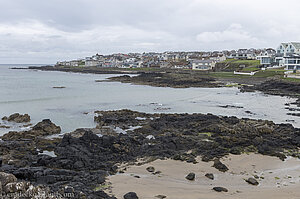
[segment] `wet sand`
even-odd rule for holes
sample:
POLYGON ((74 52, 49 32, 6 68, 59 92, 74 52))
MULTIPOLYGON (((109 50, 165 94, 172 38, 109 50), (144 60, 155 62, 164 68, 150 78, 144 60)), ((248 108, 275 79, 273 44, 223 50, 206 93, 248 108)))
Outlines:
POLYGON ((213 162, 203 162, 198 158, 199 163, 195 164, 171 160, 159 160, 139 166, 129 166, 124 174, 119 174, 108 177, 108 182, 112 183, 110 190, 116 197, 122 199, 124 194, 131 191, 136 192, 140 199, 153 199, 158 195, 164 195, 172 199, 225 199, 223 198, 238 199, 242 198, 245 199, 266 199, 270 198, 275 199, 300 199, 300 160, 293 158, 289 158, 284 162, 275 157, 264 156, 259 154, 242 155, 231 155, 220 160, 230 169, 225 174, 212 167, 213 162), (255 175, 261 178, 257 180, 261 183, 257 186, 250 185, 244 180, 255 175), (220 186, 228 189, 228 193, 217 193, 211 189, 216 186, 220 186), (154 175, 145 170, 149 166, 153 166, 158 171, 163 172, 158 175, 154 175), (189 181, 184 178, 189 172, 193 172, 197 175, 195 181, 189 181), (215 178, 213 181, 203 176, 207 173, 213 173, 215 178), (139 176, 139 178, 134 177, 139 176))

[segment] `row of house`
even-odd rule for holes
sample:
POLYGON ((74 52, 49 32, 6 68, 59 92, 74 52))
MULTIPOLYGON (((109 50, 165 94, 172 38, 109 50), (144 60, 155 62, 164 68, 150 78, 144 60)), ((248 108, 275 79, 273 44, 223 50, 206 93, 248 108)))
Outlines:
POLYGON ((154 52, 142 53, 132 53, 126 54, 120 53, 108 55, 101 55, 97 54, 90 57, 86 57, 85 59, 81 59, 69 61, 65 61, 57 62, 56 66, 79 67, 106 67, 129 68, 154 67, 165 68, 178 68, 185 69, 183 68, 198 70, 210 70, 215 67, 216 63, 221 62, 227 59, 258 59, 263 67, 286 67, 287 70, 300 70, 300 43, 294 42, 288 43, 281 43, 276 50, 271 48, 263 49, 241 49, 228 51, 226 50, 222 51, 204 52, 170 52, 158 53, 154 52))
POLYGON ((270 49, 268 49, 260 54, 258 57, 262 66, 265 67, 285 67, 286 70, 300 70, 300 43, 298 42, 290 42, 288 43, 282 43, 278 46, 276 50, 270 49))
POLYGON ((123 53, 108 55, 101 55, 97 54, 90 57, 86 57, 85 59, 81 59, 69 61, 63 61, 57 62, 56 66, 77 67, 107 67, 130 68, 152 67, 167 68, 185 68, 199 70, 211 70, 215 65, 218 62, 226 60, 224 53, 215 51, 216 52, 174 52, 156 53, 152 52, 148 53, 137 53, 121 54, 123 53))

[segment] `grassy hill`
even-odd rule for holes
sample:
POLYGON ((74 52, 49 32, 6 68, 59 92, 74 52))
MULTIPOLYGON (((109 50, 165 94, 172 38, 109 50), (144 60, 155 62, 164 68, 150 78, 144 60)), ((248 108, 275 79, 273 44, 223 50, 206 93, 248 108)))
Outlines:
POLYGON ((229 72, 234 71, 256 71, 260 65, 260 61, 258 60, 245 60, 231 59, 227 59, 227 60, 217 63, 215 69, 217 71, 225 71, 229 72))

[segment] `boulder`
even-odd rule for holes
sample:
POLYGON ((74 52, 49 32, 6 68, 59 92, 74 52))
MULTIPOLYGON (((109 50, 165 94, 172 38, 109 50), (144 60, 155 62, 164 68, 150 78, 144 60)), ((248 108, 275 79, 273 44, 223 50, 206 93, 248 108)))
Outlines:
POLYGON ((128 193, 124 195, 124 199, 138 199, 138 197, 136 193, 134 192, 128 192, 128 193))
POLYGON ((214 160, 213 168, 214 167, 220 171, 223 172, 225 172, 229 170, 227 166, 224 164, 218 159, 214 160))
POLYGON ((29 182, 12 182, 14 183, 10 183, 6 184, 3 188, 3 191, 6 193, 12 193, 19 192, 24 193, 29 188, 30 184, 29 182))
POLYGON ((53 123, 48 119, 44 119, 33 127, 31 130, 27 131, 15 132, 17 131, 10 131, 10 132, 3 135, 2 138, 4 140, 15 140, 30 139, 34 139, 37 137, 42 136, 46 136, 55 134, 59 134, 61 132, 61 128, 53 123))
POLYGON ((155 197, 159 199, 164 199, 168 197, 164 195, 163 195, 156 195, 155 197))
POLYGON ((205 174, 205 177, 210 178, 208 179, 214 180, 214 175, 212 173, 209 173, 205 174))
POLYGON ((146 168, 147 171, 153 173, 155 170, 156 169, 152 166, 150 166, 146 168))
POLYGON ((45 119, 35 125, 32 129, 33 130, 38 131, 42 131, 44 132, 44 136, 45 135, 59 134, 61 132, 61 128, 53 123, 52 123, 50 119, 45 119))
POLYGON ((193 181, 195 178, 195 173, 189 173, 185 178, 188 180, 193 181))
POLYGON ((245 180, 246 182, 252 185, 256 185, 255 186, 259 185, 259 182, 254 178, 249 178, 245 180))
POLYGON ((0 172, 0 181, 2 185, 3 186, 7 185, 9 183, 13 183, 17 181, 17 179, 14 175, 2 172, 0 172))
POLYGON ((213 187, 213 190, 217 192, 228 192, 228 190, 226 188, 222 187, 213 187))

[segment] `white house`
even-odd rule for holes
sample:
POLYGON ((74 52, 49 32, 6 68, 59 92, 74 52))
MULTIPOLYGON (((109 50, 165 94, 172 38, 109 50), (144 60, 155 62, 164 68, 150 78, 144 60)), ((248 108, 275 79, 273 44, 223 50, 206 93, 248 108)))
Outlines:
POLYGON ((77 60, 72 60, 74 61, 70 61, 70 66, 75 67, 79 66, 79 61, 77 60))
POLYGON ((86 57, 85 62, 85 66, 90 67, 96 67, 99 63, 99 61, 95 59, 97 58, 95 57, 86 57))
POLYGON ((226 56, 224 54, 221 56, 210 57, 209 59, 217 62, 221 62, 226 60, 226 56))
POLYGON ((214 68, 216 63, 214 60, 193 60, 192 62, 191 60, 192 69, 195 70, 210 70, 214 68))
POLYGON ((266 50, 261 52, 259 56, 257 56, 257 59, 260 60, 260 64, 264 67, 270 67, 274 65, 276 65, 275 58, 276 51, 274 49, 268 48, 270 49, 266 49, 266 50))
POLYGON ((284 57, 284 64, 286 68, 286 70, 300 70, 300 56, 299 54, 295 54, 293 55, 289 55, 291 56, 284 57))
POLYGON ((300 42, 290 42, 288 43, 281 43, 277 49, 276 52, 276 56, 275 60, 278 65, 280 66, 284 66, 286 69, 287 70, 300 70, 300 42))
POLYGON ((229 56, 227 56, 227 58, 242 59, 256 59, 256 55, 254 51, 250 49, 251 50, 245 49, 240 49, 236 51, 234 50, 230 52, 229 56))

